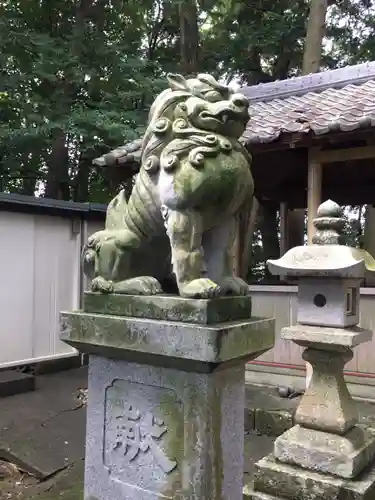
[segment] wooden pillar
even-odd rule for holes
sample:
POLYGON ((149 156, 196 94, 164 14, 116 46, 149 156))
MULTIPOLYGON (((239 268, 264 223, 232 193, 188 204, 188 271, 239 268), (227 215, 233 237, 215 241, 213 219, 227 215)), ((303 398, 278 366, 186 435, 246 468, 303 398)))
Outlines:
MULTIPOLYGON (((307 234, 308 244, 311 245, 313 237, 315 233, 315 228, 312 221, 317 217, 317 211, 319 206, 322 202, 322 164, 318 162, 314 159, 315 149, 310 149, 308 157, 308 172, 307 205, 307 234)), ((309 387, 313 372, 312 366, 306 361, 306 389, 309 387)))
MULTIPOLYGON (((363 239, 363 247, 371 256, 375 258, 375 206, 371 205, 367 205, 365 213, 365 219, 363 239)), ((372 276, 373 272, 366 272, 365 276, 366 280, 366 285, 373 287, 375 286, 375 277, 372 276)))
POLYGON ((249 268, 251 265, 251 250, 253 238, 256 227, 259 204, 258 200, 254 196, 251 208, 246 212, 239 214, 237 225, 235 240, 233 246, 233 253, 234 257, 233 262, 233 274, 246 280, 249 268))
POLYGON ((366 205, 365 218, 364 232, 363 241, 363 245, 364 249, 368 251, 374 258, 375 256, 375 206, 371 205, 366 205))
POLYGON ((248 272, 252 264, 251 256, 252 248, 252 244, 254 235, 257 225, 257 221, 259 209, 259 204, 258 200, 254 196, 253 200, 245 233, 243 236, 244 239, 242 253, 240 260, 240 271, 239 276, 246 281, 247 279, 248 272))
POLYGON ((322 164, 318 162, 314 159, 314 149, 309 151, 308 166, 308 177, 307 200, 307 233, 308 245, 312 244, 312 239, 315 232, 313 221, 317 216, 317 210, 322 201, 322 164))
MULTIPOLYGON (((375 259, 375 204, 367 204, 365 211, 365 215, 363 237, 363 248, 375 259)), ((366 271, 365 276, 366 286, 375 287, 375 277, 372 277, 374 273, 366 271)), ((374 137, 370 137, 372 138, 366 140, 368 147, 371 147, 374 141, 374 137)), ((375 167, 375 157, 373 157, 373 167, 375 167)), ((361 213, 360 216, 361 219, 361 213)))
POLYGON ((280 204, 280 256, 284 255, 287 251, 289 249, 288 244, 288 204, 284 202, 280 204))

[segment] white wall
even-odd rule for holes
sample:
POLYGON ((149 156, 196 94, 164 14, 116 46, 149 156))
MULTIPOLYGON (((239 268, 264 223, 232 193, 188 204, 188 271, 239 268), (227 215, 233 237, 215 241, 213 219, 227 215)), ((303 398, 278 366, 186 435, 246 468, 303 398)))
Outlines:
POLYGON ((0 211, 0 269, 1 275, 0 298, 0 368, 77 355, 75 350, 59 340, 59 311, 70 310, 79 307, 80 297, 80 267, 81 233, 84 229, 81 223, 73 224, 71 217, 61 217, 0 211))

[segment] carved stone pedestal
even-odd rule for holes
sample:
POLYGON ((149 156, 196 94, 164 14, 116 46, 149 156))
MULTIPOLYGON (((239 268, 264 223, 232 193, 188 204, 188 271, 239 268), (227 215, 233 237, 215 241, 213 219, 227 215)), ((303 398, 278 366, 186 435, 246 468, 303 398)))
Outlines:
POLYGON ((254 480, 253 485, 245 485, 244 492, 244 500, 362 500, 373 500, 375 496, 375 468, 366 469, 363 473, 353 480, 344 479, 330 475, 318 473, 282 463, 270 455, 258 462, 255 467, 254 480))
POLYGON ((276 439, 273 454, 257 463, 254 486, 245 488, 248 498, 255 500, 297 499, 320 500, 373 500, 375 496, 375 429, 356 424, 358 419, 355 405, 348 391, 343 374, 344 366, 352 357, 352 348, 371 339, 372 332, 356 327, 343 329, 302 325, 282 329, 281 336, 307 348, 302 357, 311 364, 313 371, 311 381, 295 414, 295 426, 276 439))
POLYGON ((375 433, 356 425, 358 421, 357 411, 344 379, 344 366, 353 356, 352 348, 371 339, 373 332, 356 327, 346 329, 299 325, 283 329, 282 337, 307 348, 302 357, 311 364, 313 371, 311 381, 300 403, 295 415, 296 426, 275 440, 274 455, 281 462, 298 465, 304 468, 345 478, 354 478, 375 458, 375 433))
POLYGON ((62 340, 90 354, 86 453, 85 500, 151 500, 162 499, 185 500, 242 500, 243 478, 244 392, 244 363, 272 347, 274 342, 274 320, 250 318, 251 306, 249 297, 227 298, 212 300, 193 300, 169 297, 104 296, 85 294, 85 312, 61 313, 62 340))

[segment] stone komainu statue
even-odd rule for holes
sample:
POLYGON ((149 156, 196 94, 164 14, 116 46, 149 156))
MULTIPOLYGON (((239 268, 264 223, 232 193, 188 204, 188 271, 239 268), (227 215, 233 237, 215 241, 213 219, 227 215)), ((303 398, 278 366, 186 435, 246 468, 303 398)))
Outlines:
POLYGON ((168 75, 169 88, 157 97, 150 110, 148 126, 143 140, 140 171, 137 177, 128 203, 122 190, 108 205, 105 229, 91 235, 83 252, 84 271, 92 280, 92 290, 128 294, 155 294, 169 290, 172 276, 182 297, 206 298, 222 295, 240 295, 248 293, 248 286, 243 280, 233 275, 233 246, 239 214, 243 210, 249 212, 253 197, 253 181, 250 169, 251 157, 238 140, 243 133, 249 119, 248 100, 243 96, 220 84, 211 75, 200 75, 196 78, 186 79, 179 75, 168 75))

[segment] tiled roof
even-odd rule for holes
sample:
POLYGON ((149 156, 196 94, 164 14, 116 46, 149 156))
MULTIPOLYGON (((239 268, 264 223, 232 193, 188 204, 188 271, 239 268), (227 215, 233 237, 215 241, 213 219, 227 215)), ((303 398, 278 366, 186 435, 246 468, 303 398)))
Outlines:
MULTIPOLYGON (((241 92, 248 97, 250 104, 250 112, 251 118, 241 141, 250 145, 271 143, 288 134, 300 134, 301 138, 309 132, 319 136, 332 132, 342 132, 351 131, 364 127, 375 127, 375 61, 362 64, 284 80, 241 88, 241 92)), ((140 162, 141 138, 113 151, 93 161, 100 166, 117 164, 136 163, 140 162)))
POLYGON ((141 159, 142 138, 133 141, 123 146, 121 146, 98 158, 94 159, 93 163, 99 166, 109 166, 118 164, 119 165, 124 164, 139 163, 141 159))
POLYGON ((322 135, 330 132, 343 131, 341 132, 352 131, 361 127, 368 127, 375 126, 375 80, 371 80, 359 85, 351 84, 339 89, 330 88, 321 92, 309 92, 300 96, 281 97, 264 102, 258 101, 251 105, 251 118, 243 137, 246 143, 252 144, 269 143, 279 139, 282 134, 295 133, 305 134, 311 131, 316 135, 322 135))

